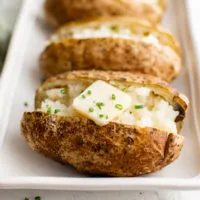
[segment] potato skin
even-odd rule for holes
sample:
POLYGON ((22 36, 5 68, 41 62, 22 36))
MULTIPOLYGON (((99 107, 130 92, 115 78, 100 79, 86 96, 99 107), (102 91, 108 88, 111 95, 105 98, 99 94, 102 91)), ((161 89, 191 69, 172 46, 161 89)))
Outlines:
POLYGON ((100 80, 107 82, 111 80, 114 81, 118 81, 122 83, 126 86, 135 85, 148 87, 150 88, 167 101, 180 113, 176 121, 177 127, 178 132, 180 132, 185 118, 187 109, 189 102, 187 98, 182 94, 177 91, 173 88, 166 82, 157 77, 145 74, 135 74, 128 72, 105 71, 101 71, 95 70, 87 71, 81 70, 79 71, 70 71, 48 79, 40 86, 36 92, 35 101, 35 109, 39 108, 42 100, 42 94, 45 90, 53 88, 64 87, 68 84, 68 81, 73 81, 80 82, 81 80, 88 81, 92 84, 91 81, 100 80))
MULTIPOLYGON (((35 111, 33 112, 25 112, 21 122, 22 133, 28 144, 33 150, 38 152, 63 164, 69 163, 81 172, 97 175, 122 176, 137 176, 157 171, 174 161, 179 155, 183 144, 184 138, 177 134, 169 133, 150 127, 143 128, 111 122, 105 126, 99 126, 89 119, 79 116, 70 117, 44 113, 44 112, 35 111)), ((96 80, 111 81, 115 81, 120 84, 142 86, 149 87, 180 111, 180 114, 176 120, 178 133, 180 132, 185 116, 188 102, 185 97, 169 86, 169 84, 156 77, 142 74, 133 74, 128 72, 98 71, 74 71, 65 73, 49 79, 42 84, 37 90, 35 100, 35 109, 39 108, 43 99, 43 95, 45 91, 53 88, 66 87, 70 81, 80 83, 81 81, 92 82, 96 80)))
POLYGON ((28 112, 24 114, 21 125, 23 134, 30 147, 35 151, 39 152, 46 156, 56 160, 64 164, 69 163, 81 172, 97 175, 122 176, 137 176, 157 171, 169 164, 178 157, 183 145, 183 136, 171 134, 152 128, 141 128, 118 124, 116 123, 110 123, 106 126, 100 127, 90 120, 84 118, 74 117, 73 118, 47 114, 40 112, 28 112))
POLYGON ((127 71, 135 73, 141 73, 153 75, 159 77, 168 82, 171 82, 180 73, 181 67, 181 59, 179 55, 174 51, 167 51, 162 48, 160 49, 153 45, 149 43, 137 42, 130 40, 125 39, 107 38, 92 38, 90 39, 61 39, 59 42, 53 43, 46 47, 40 58, 40 67, 45 77, 49 77, 66 71, 75 70, 89 70, 93 69, 100 70, 127 71))
POLYGON ((141 19, 146 20, 154 24, 156 24, 160 22, 166 8, 167 0, 159 0, 158 5, 142 3, 142 2, 134 0, 95 0, 46 0, 45 5, 45 9, 48 21, 55 26, 59 26, 64 24, 70 21, 73 21, 83 19, 96 17, 115 16, 128 16, 135 17, 141 19))

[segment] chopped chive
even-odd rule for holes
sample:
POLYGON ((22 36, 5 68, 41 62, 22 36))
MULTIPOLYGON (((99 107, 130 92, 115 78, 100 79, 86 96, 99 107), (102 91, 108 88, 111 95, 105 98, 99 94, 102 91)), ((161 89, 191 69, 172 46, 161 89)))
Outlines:
POLYGON ((93 108, 89 108, 89 112, 94 112, 94 109, 93 108))
POLYGON ((108 119, 108 115, 106 115, 106 119, 108 119))
POLYGON ((117 25, 113 25, 110 27, 112 31, 117 32, 119 32, 119 27, 117 25))
POLYGON ((83 93, 81 96, 84 100, 86 97, 83 93))
POLYGON ((62 111, 59 109, 55 109, 54 112, 54 114, 56 114, 62 111))
POLYGON ((130 111, 130 114, 132 114, 132 111, 130 111))
POLYGON ((105 116, 102 114, 100 114, 99 117, 102 118, 105 116))
POLYGON ((141 109, 145 107, 142 105, 135 105, 134 108, 137 109, 141 109))
POLYGON ((123 88, 122 91, 124 92, 128 92, 128 88, 123 88))
POLYGON ((115 107, 116 109, 121 110, 123 109, 123 106, 120 104, 116 104, 115 107))
POLYGON ((65 94, 67 93, 66 89, 62 89, 61 88, 60 93, 64 95, 65 94))
POLYGON ((35 199, 36 200, 41 200, 41 197, 40 196, 36 196, 35 199))
POLYGON ((91 89, 90 91, 89 89, 87 92, 88 95, 91 95, 92 93, 91 89))
POLYGON ((51 114, 52 110, 51 107, 48 107, 47 109, 47 113, 50 114, 51 114))
POLYGON ((73 32, 69 31, 67 34, 67 36, 72 37, 73 36, 73 32))
POLYGON ((114 100, 116 99, 116 95, 114 94, 112 94, 111 99, 114 100))
POLYGON ((24 102, 24 106, 27 107, 28 107, 28 102, 24 102))
POLYGON ((96 105, 100 110, 101 108, 101 107, 105 105, 103 102, 97 102, 96 105))

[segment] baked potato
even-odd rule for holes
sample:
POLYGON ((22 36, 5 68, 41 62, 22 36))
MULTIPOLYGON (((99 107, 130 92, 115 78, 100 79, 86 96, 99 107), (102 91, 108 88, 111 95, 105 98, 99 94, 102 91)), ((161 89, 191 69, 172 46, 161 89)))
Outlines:
POLYGON ((65 26, 58 30, 52 37, 48 45, 45 49, 40 58, 40 67, 45 77, 48 77, 72 70, 89 70, 93 69, 100 70, 126 71, 149 74, 159 77, 168 82, 172 81, 180 72, 181 66, 180 50, 176 40, 174 39, 172 35, 160 29, 139 21, 129 18, 123 18, 104 18, 81 22, 72 23, 65 26))
POLYGON ((137 18, 148 21, 154 24, 156 24, 160 22, 165 11, 166 10, 167 0, 127 0, 46 0, 45 4, 45 8, 47 19, 51 24, 55 26, 59 26, 71 21, 96 17, 115 16, 128 16, 137 18))
POLYGON ((169 164, 179 156, 184 140, 183 136, 179 135, 186 113, 188 101, 186 97, 178 93, 165 82, 155 77, 148 75, 136 75, 126 72, 82 71, 73 71, 49 79, 40 86, 36 93, 35 102, 35 112, 25 112, 21 124, 22 132, 28 144, 33 150, 64 164, 69 163, 78 170, 85 173, 97 175, 122 176, 124 177, 137 176, 157 171, 169 164), (119 113, 113 117, 110 112, 114 108, 118 109, 119 113), (86 111, 81 113, 77 105, 82 106, 86 111), (126 100, 126 98, 131 98, 131 103, 126 100), (111 95, 110 89, 115 92, 111 95), (99 84, 105 84, 99 88, 99 84), (100 121, 105 124, 99 125, 100 121), (88 102, 95 105, 88 105, 88 102))

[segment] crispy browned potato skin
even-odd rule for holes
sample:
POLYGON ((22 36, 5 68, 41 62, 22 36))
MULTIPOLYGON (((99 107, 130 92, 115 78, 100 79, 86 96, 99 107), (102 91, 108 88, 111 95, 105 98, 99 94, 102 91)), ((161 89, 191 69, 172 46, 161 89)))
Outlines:
POLYGON ((117 16, 128 16, 135 17, 141 19, 146 20, 154 24, 156 24, 160 22, 164 13, 166 8, 167 0, 159 0, 158 5, 152 4, 146 4, 139 1, 129 0, 90 0, 46 0, 45 5, 45 9, 48 21, 55 26, 59 26, 71 21, 96 17, 117 16))
MULTIPOLYGON (((69 163, 80 171, 97 175, 122 176, 136 176, 153 172, 159 170, 173 161, 179 156, 183 143, 184 137, 162 131, 149 127, 145 128, 141 128, 134 126, 120 124, 112 122, 105 126, 100 127, 90 120, 83 117, 72 117, 60 116, 36 111, 34 112, 25 112, 21 124, 23 134, 28 144, 33 150, 41 153, 46 156, 63 163, 69 163)), ((188 102, 183 96, 173 89, 165 82, 158 78, 147 75, 116 72, 92 71, 73 71, 49 79, 38 88, 36 95, 35 103, 36 109, 39 108, 42 100, 41 95, 45 90, 65 86, 71 81, 94 81, 98 79, 105 81, 119 81, 129 85, 131 84, 140 86, 146 86, 152 88, 180 111, 180 115, 177 120, 177 125, 178 131, 180 131, 186 112, 188 102)))
POLYGON ((64 164, 69 163, 70 164, 80 171, 97 175, 122 176, 136 176, 153 172, 159 170, 173 161, 178 157, 183 145, 183 137, 179 135, 169 134, 168 133, 151 128, 141 128, 118 124, 116 123, 110 123, 106 126, 100 127, 91 121, 84 118, 73 117, 73 118, 47 114, 40 112, 28 112, 24 114, 22 122, 22 131, 25 138, 29 145, 33 150, 41 153, 46 156, 56 160, 64 164))
POLYGON ((76 70, 89 70, 93 69, 100 70, 127 71, 135 73, 143 73, 157 76, 168 82, 172 81, 180 73, 181 67, 181 52, 177 41, 172 35, 159 27, 151 25, 142 21, 128 17, 107 17, 105 18, 98 18, 69 23, 59 29, 52 37, 53 41, 46 47, 40 58, 40 66, 45 76, 48 77, 67 71, 76 70), (68 37, 64 34, 72 28, 81 27, 92 27, 104 25, 106 22, 112 26, 117 24, 120 27, 126 27, 135 35, 141 37, 150 34, 154 35, 161 44, 158 46, 141 41, 133 41, 132 39, 114 38, 99 38, 77 39, 68 37), (170 49, 166 49, 167 46, 170 49))
POLYGON ((139 42, 135 42, 131 40, 122 39, 106 38, 95 38, 91 39, 63 39, 59 42, 50 44, 44 51, 41 56, 40 61, 40 67, 45 77, 50 77, 66 71, 75 70, 89 70, 93 69, 100 70, 127 71, 134 73, 141 73, 153 75, 159 77, 168 82, 170 82, 177 77, 180 72, 181 68, 181 59, 179 55, 174 52, 165 52, 162 48, 161 50, 154 46, 155 45, 139 42))

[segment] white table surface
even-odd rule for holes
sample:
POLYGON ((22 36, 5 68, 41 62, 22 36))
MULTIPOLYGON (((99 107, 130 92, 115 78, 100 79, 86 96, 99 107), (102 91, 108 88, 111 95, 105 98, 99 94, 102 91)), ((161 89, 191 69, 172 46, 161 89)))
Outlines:
MULTIPOLYGON (((139 192, 134 191, 122 192, 118 191, 112 192, 90 192, 58 191, 33 190, 0 190, 0 200, 24 200, 25 197, 27 197, 34 200, 34 196, 41 196, 43 200, 95 200, 119 200, 117 199, 126 200, 200 200, 200 191, 167 191, 147 192, 137 191, 139 192)), ((14 25, 16 18, 20 5, 21 0, 0 0, 0 18, 2 18, 6 21, 9 28, 12 29, 14 25)), ((200 1, 192 0, 188 0, 191 4, 189 5, 195 4, 195 6, 192 6, 192 10, 190 7, 190 12, 192 12, 191 21, 195 26, 194 33, 195 41, 195 45, 200 45, 200 40, 198 34, 200 31, 200 23, 196 23, 198 16, 200 16, 199 11, 200 5, 200 1)), ((196 53, 199 55, 199 52, 196 53)))
POLYGON ((162 192, 75 192, 53 191, 23 190, 10 191, 0 190, 0 200, 22 200, 26 197, 30 198, 30 200, 34 200, 35 195, 36 196, 41 196, 42 200, 199 200, 200 198, 200 192, 168 192, 170 191, 162 192))

